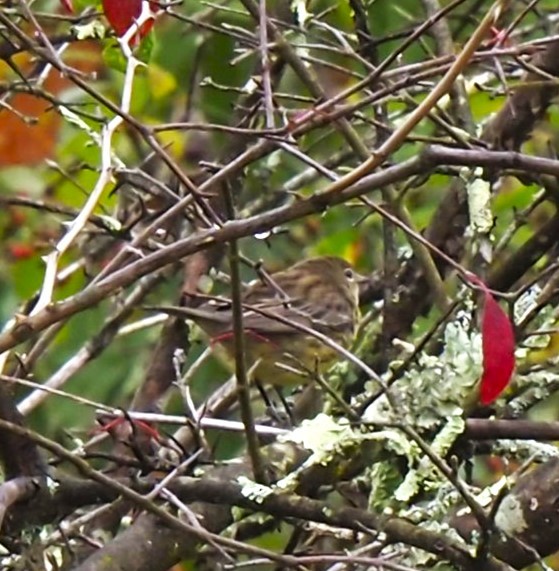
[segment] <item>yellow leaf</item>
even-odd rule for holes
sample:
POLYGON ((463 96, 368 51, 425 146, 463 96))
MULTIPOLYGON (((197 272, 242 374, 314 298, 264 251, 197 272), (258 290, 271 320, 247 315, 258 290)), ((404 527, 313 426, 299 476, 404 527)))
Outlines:
POLYGON ((148 83, 150 91, 154 99, 161 99, 168 95, 176 89, 177 85, 174 76, 168 71, 153 63, 148 66, 148 83))

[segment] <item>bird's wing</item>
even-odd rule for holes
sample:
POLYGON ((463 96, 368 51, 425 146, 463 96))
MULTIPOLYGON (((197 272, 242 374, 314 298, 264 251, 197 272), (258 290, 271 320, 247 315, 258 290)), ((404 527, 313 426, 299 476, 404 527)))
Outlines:
MULTIPOLYGON (((243 326, 245 330, 251 330, 259 333, 263 336, 285 335, 292 334, 299 329, 291 324, 299 325, 316 330, 325 334, 346 330, 352 325, 352 318, 351 311, 341 309, 336 311, 329 307, 327 303, 310 303, 306 298, 293 298, 281 300, 277 298, 267 299, 263 302, 259 295, 250 295, 251 291, 243 300, 243 326), (279 316, 281 320, 274 317, 279 316)), ((159 306, 150 308, 187 319, 191 319, 196 322, 212 336, 219 335, 232 330, 232 307, 229 301, 212 301, 205 303, 196 308, 172 306, 159 306)))
POLYGON ((265 302, 252 303, 249 295, 244 300, 243 326, 247 329, 258 331, 264 335, 268 334, 272 335, 289 334, 297 330, 292 323, 304 326, 318 331, 327 334, 340 330, 345 330, 352 326, 353 320, 351 308, 341 308, 337 311, 330 307, 326 299, 321 303, 310 303, 307 298, 272 299, 265 302), (281 321, 273 318, 275 316, 282 317, 281 321))
MULTIPOLYGON (((245 307, 243 313, 243 326, 245 330, 252 330, 260 333, 264 336, 269 335, 277 335, 293 333, 296 329, 287 323, 274 319, 273 315, 279 315, 284 319, 312 328, 312 321, 309 316, 292 308, 286 303, 276 299, 260 303, 246 303, 250 307, 245 307)), ((209 301, 195 308, 176 306, 150 306, 145 309, 159 311, 185 319, 190 319, 194 321, 211 336, 221 335, 232 330, 232 306, 230 301, 209 301)))

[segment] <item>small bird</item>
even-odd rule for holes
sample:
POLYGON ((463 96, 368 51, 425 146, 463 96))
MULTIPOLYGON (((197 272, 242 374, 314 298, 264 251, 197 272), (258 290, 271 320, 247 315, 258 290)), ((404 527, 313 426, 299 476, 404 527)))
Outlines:
MULTIPOLYGON (((358 295, 358 276, 344 259, 332 256, 322 256, 301 261, 284 270, 271 274, 269 284, 261 281, 251 283, 242 295, 243 319, 247 365, 252 366, 259 360, 253 375, 259 383, 278 387, 299 385, 310 378, 297 371, 305 370, 322 373, 341 357, 336 350, 310 334, 296 327, 298 325, 322 334, 347 349, 352 343, 359 318, 358 295)), ((212 343, 218 343, 224 347, 230 358, 233 354, 234 344, 232 303, 228 301, 209 300, 196 308, 160 306, 151 308, 192 320, 210 337, 212 343)))

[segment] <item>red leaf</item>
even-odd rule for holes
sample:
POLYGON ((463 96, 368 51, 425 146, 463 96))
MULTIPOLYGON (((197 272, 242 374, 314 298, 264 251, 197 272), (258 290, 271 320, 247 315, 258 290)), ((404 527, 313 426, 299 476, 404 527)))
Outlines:
POLYGON ((70 13, 70 14, 74 12, 73 7, 72 0, 59 0, 66 11, 66 12, 70 13))
POLYGON ((481 287, 484 295, 484 305, 481 328, 482 334, 483 372, 480 387, 480 402, 485 405, 490 404, 499 396, 509 383, 515 366, 514 347, 514 333, 512 324, 508 317, 493 297, 484 283, 477 276, 469 275, 470 281, 481 287))
MULTIPOLYGON (((141 13, 142 5, 142 0, 102 0, 102 3, 105 15, 111 26, 119 37, 124 35, 141 13)), ((139 32, 140 38, 144 37, 151 29, 153 25, 153 18, 145 22, 141 27, 139 32)), ((132 43, 135 43, 133 39, 132 43)))

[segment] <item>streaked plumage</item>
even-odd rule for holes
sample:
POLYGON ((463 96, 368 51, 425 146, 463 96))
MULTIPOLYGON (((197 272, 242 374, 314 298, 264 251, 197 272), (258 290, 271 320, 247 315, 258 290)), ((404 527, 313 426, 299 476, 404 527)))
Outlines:
MULTIPOLYGON (((271 285, 260 282, 249 285, 243 295, 243 323, 247 361, 249 367, 259 359, 260 363, 255 372, 255 376, 261 383, 279 386, 299 384, 305 380, 301 375, 278 367, 276 363, 283 363, 297 369, 305 368, 322 372, 342 357, 333 349, 314 337, 285 322, 274 319, 272 315, 280 315, 284 320, 316 330, 346 348, 351 344, 359 316, 358 303, 358 284, 351 266, 343 259, 331 256, 325 256, 302 261, 285 270, 271 275, 271 285), (270 315, 264 315, 255 310, 260 310, 270 315)), ((193 320, 205 331, 212 341, 219 342, 229 354, 233 354, 232 311, 230 302, 209 301, 196 308, 161 307, 157 309, 193 320)))

